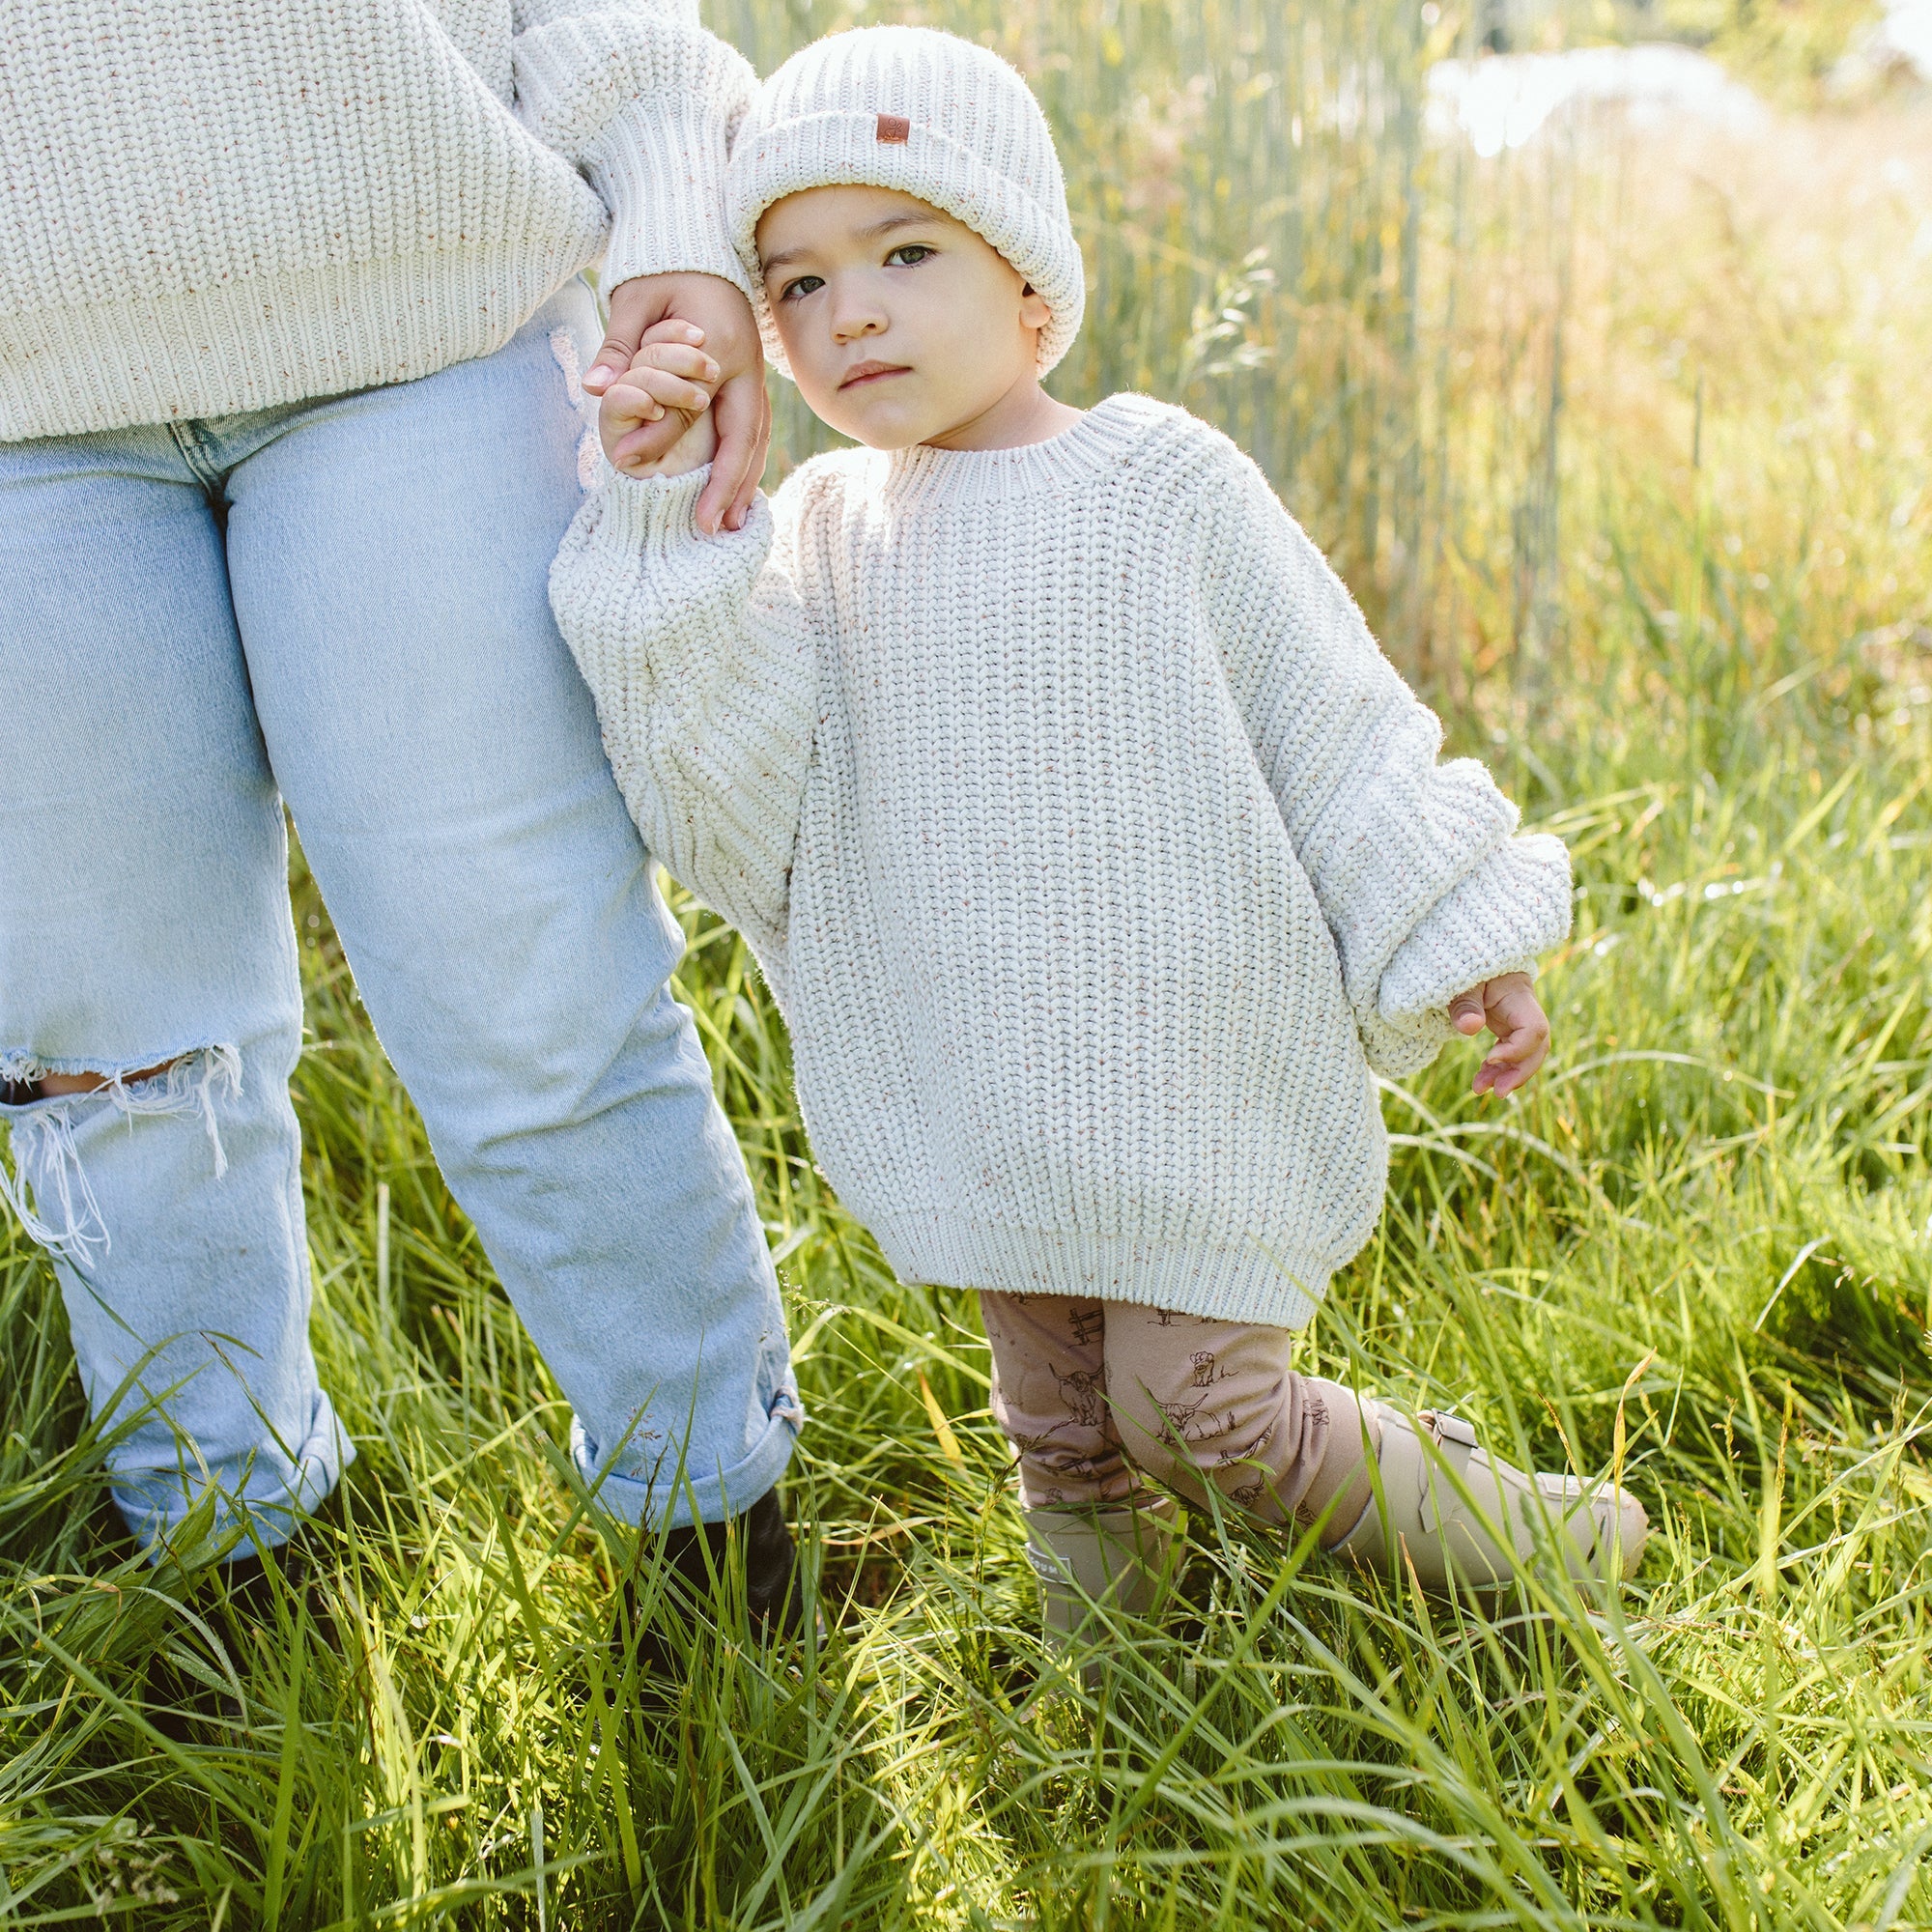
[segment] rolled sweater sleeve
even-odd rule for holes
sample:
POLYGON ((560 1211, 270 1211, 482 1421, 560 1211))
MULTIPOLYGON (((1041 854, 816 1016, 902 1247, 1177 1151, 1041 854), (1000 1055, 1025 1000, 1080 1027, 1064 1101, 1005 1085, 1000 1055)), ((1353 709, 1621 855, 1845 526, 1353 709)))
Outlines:
POLYGON ((579 510, 551 569, 552 607, 597 702, 607 751, 624 798, 649 848, 672 874, 743 931, 782 1000, 791 870, 816 719, 819 654, 815 631, 790 572, 791 508, 781 493, 779 519, 761 495, 741 530, 700 537, 694 517, 709 467, 680 478, 644 481, 614 475, 579 510))
POLYGON ((1262 768, 1337 946, 1347 992, 1371 1066, 1395 1078, 1419 1070, 1454 1034, 1446 1008, 1456 995, 1505 971, 1533 971, 1537 955, 1566 938, 1571 923, 1571 868, 1562 841, 1545 835, 1518 836, 1519 812, 1475 759, 1439 760, 1442 725, 1389 665, 1342 582, 1281 504, 1257 466, 1220 438, 1200 504, 1203 589, 1233 690, 1262 768))
POLYGON ((640 275, 686 270, 717 274, 750 293, 744 270, 729 240, 724 213, 724 176, 730 144, 755 86, 755 74, 741 55, 698 24, 696 6, 647 0, 516 0, 513 62, 518 115, 536 136, 582 171, 611 212, 611 229, 602 276, 605 290, 640 275))

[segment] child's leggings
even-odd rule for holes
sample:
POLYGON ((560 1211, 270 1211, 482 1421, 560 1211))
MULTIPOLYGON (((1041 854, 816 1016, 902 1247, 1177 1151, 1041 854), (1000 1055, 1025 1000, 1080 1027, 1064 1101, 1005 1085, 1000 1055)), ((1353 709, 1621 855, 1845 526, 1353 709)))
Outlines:
POLYGON ((1290 1330, 1085 1298, 980 1292, 980 1305, 993 1357, 992 1413, 1019 1454, 1022 1504, 1033 1509, 1120 1504, 1135 1497, 1143 1474, 1199 1504, 1210 1484, 1242 1511, 1272 1522, 1326 1520, 1323 1541, 1336 1542, 1351 1528, 1373 1493, 1368 1463, 1379 1432, 1350 1391, 1337 1383, 1297 1375, 1288 1368, 1294 1337, 1290 1330))

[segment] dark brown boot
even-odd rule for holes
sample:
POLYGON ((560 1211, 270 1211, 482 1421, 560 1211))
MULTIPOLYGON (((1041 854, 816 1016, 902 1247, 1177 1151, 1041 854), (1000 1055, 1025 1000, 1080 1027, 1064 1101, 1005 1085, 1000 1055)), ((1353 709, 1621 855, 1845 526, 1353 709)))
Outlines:
MULTIPOLYGON (((662 1535, 663 1562, 675 1580, 670 1587, 680 1608, 698 1608, 708 1615, 713 1600, 713 1577, 727 1581, 733 1569, 743 1576, 746 1608, 753 1634, 785 1641, 802 1634, 806 1623, 805 1584, 798 1569, 795 1546, 775 1488, 732 1520, 679 1526, 662 1535)), ((669 1650, 659 1632, 637 1626, 639 1593, 634 1583, 626 1583, 640 1657, 654 1671, 671 1668, 669 1650)))

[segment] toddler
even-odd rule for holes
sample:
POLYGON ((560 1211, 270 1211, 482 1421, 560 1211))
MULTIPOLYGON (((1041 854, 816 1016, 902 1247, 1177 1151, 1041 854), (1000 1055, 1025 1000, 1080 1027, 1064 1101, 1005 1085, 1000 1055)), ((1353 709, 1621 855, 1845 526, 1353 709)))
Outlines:
POLYGON ((1498 1036, 1475 1086, 1505 1094, 1535 1072, 1548 1037, 1529 976, 1571 920, 1568 856, 1554 838, 1516 836, 1518 814, 1475 761, 1437 762, 1441 727, 1384 660, 1346 590, 1241 451, 1184 411, 1128 393, 1077 412, 1040 387, 1080 327, 1084 275, 1049 128, 1021 78, 992 53, 941 33, 892 27, 838 34, 797 54, 761 90, 732 147, 729 216, 770 353, 822 419, 862 446, 811 460, 736 530, 698 531, 716 369, 686 324, 661 325, 603 402, 605 445, 617 471, 582 509, 553 568, 553 604, 597 700, 615 775, 654 854, 746 934, 793 1031, 799 1095, 822 1168, 904 1280, 978 1290, 993 1355, 993 1411, 1018 1453, 1022 1505, 1053 1628, 1066 1629, 1091 1596, 1146 1607, 1171 1533, 1161 1491, 1306 1526, 1349 1559, 1430 1585, 1495 1586, 1542 1548, 1579 1577, 1635 1562, 1646 1520, 1623 1492, 1503 1464, 1453 1415, 1405 1412, 1291 1370, 1293 1336, 1376 1224, 1386 1180, 1385 1146, 1372 1071, 1413 1073, 1457 1031, 1498 1036), (657 465, 633 462, 638 430, 671 410, 691 430, 657 465))

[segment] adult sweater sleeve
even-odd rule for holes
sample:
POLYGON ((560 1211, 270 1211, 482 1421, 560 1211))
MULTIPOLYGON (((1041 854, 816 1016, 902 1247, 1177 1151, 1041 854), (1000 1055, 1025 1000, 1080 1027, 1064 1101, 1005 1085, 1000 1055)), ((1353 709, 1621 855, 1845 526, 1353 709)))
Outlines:
POLYGON ((708 467, 681 478, 641 480, 612 475, 580 510, 552 564, 552 607, 597 702, 607 751, 624 798, 649 848, 669 871, 744 932, 782 1000, 791 868, 817 711, 819 655, 812 621, 795 586, 789 561, 794 535, 788 493, 781 493, 779 520, 761 494, 741 530, 702 537, 694 521, 708 467))
POLYGON ((1258 467, 1219 437, 1220 451, 1202 497, 1202 586, 1232 687, 1262 767, 1338 949, 1348 997, 1372 1067, 1393 1078, 1418 1071, 1454 1034, 1446 1009, 1456 995, 1506 971, 1534 971, 1537 955, 1567 937, 1573 909, 1568 851, 1555 837, 1518 834, 1519 812, 1475 759, 1439 760, 1442 726, 1387 662, 1347 588, 1279 501, 1258 467))
POLYGON ((696 0, 515 0, 513 60, 517 111, 528 129, 582 170, 611 211, 611 229, 601 279, 606 292, 639 275, 686 270, 714 273, 751 293, 724 221, 724 180, 729 146, 755 87, 754 71, 737 52, 698 24, 696 0))

